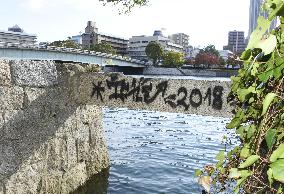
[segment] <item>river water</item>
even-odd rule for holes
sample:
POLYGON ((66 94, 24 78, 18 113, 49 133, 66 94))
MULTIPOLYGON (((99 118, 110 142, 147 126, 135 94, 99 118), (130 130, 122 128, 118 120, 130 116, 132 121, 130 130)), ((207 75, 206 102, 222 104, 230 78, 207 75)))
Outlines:
MULTIPOLYGON (((88 184, 78 193, 83 194, 100 194, 104 193, 113 194, 196 194, 201 193, 202 188, 198 185, 196 176, 194 178, 194 171, 201 168, 205 165, 214 163, 214 158, 220 149, 224 149, 225 143, 229 141, 224 139, 224 134, 228 137, 233 137, 230 131, 225 129, 225 125, 229 122, 229 118, 221 118, 205 116, 189 115, 177 113, 154 112, 142 110, 116 109, 104 108, 104 126, 108 142, 111 161, 111 167, 98 178, 92 181, 88 184)), ((228 142, 234 144, 237 142, 228 142)))
MULTIPOLYGON (((84 194, 100 194, 104 193, 113 194, 200 194, 202 189, 197 183, 197 179, 194 175, 195 169, 200 169, 205 165, 214 163, 216 154, 222 149, 224 149, 226 143, 236 144, 238 142, 228 142, 224 136, 230 137, 234 136, 231 131, 226 130, 225 126, 231 119, 206 116, 191 115, 176 113, 157 112, 141 110, 119 109, 104 108, 104 127, 107 137, 111 161, 111 167, 86 185, 77 193, 84 194)), ((229 138, 229 141, 234 140, 234 138, 229 138)))

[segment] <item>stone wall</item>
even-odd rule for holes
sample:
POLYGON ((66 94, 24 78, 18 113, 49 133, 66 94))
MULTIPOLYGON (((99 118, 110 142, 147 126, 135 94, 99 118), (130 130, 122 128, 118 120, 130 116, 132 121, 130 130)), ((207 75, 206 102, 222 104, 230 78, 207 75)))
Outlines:
POLYGON ((102 112, 100 107, 93 105, 79 104, 74 101, 73 91, 75 87, 73 77, 81 74, 85 72, 87 68, 74 64, 57 64, 53 62, 41 61, 16 61, 0 60, 0 194, 51 193, 65 194, 73 191, 88 180, 93 175, 99 172, 103 169, 109 167, 109 157, 102 127, 102 112))

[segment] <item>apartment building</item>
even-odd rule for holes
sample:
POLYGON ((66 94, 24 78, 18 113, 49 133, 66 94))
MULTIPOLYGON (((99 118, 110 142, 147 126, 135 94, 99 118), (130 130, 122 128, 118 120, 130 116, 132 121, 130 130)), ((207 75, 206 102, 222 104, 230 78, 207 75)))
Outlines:
POLYGON ((229 50, 234 53, 239 54, 240 54, 245 50, 246 46, 245 40, 244 31, 238 31, 234 30, 236 31, 229 31, 228 34, 228 45, 224 46, 223 49, 224 50, 229 50))
POLYGON ((0 30, 0 43, 6 45, 34 45, 36 42, 37 36, 33 34, 30 34, 24 33, 23 29, 22 29, 17 25, 14 26, 9 28, 8 27, 8 31, 4 31, 0 30))
POLYGON ((183 46, 176 44, 171 40, 163 35, 161 31, 157 30, 156 30, 153 35, 154 36, 147 36, 143 35, 139 36, 131 36, 133 37, 129 39, 128 50, 127 48, 128 54, 131 58, 133 58, 142 60, 146 60, 148 59, 145 51, 146 48, 149 43, 155 41, 155 42, 159 42, 165 51, 170 51, 183 52, 184 50, 183 46))
POLYGON ((184 33, 175 33, 177 34, 173 34, 168 37, 172 40, 173 40, 174 43, 180 45, 184 47, 184 49, 185 51, 187 47, 188 49, 189 43, 189 35, 188 35, 184 33))
POLYGON ((85 33, 82 34, 82 46, 86 48, 89 48, 94 45, 100 43, 107 43, 111 45, 116 51, 116 53, 122 55, 126 55, 127 53, 127 51, 128 39, 123 38, 103 33, 98 32, 98 28, 96 27, 96 23, 91 21, 89 21, 87 22, 87 26, 85 29, 85 33))

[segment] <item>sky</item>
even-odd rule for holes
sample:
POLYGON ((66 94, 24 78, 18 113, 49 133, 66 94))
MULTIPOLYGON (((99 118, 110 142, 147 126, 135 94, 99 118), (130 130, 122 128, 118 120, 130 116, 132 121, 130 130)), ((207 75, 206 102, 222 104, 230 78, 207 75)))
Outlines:
POLYGON ((88 21, 95 21, 99 32, 110 34, 120 37, 127 38, 139 35, 152 35, 155 30, 165 29, 165 35, 176 33, 184 33, 190 35, 190 45, 202 48, 210 44, 215 45, 217 49, 222 49, 223 46, 227 44, 228 35, 228 31, 237 30, 244 31, 247 35, 249 19, 249 0, 155 0, 151 0, 148 6, 133 9, 131 13, 126 15, 119 15, 118 7, 110 5, 104 6, 97 0, 1 0, 0 23, 0 30, 6 30, 10 27, 16 24, 23 28, 26 33, 37 34, 39 42, 44 41, 66 40, 69 36, 77 35, 84 30, 88 21))

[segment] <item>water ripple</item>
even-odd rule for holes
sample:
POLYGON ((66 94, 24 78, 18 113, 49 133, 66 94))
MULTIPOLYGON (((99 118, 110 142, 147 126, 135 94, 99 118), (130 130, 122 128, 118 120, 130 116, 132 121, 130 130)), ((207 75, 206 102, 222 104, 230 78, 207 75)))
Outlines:
POLYGON ((214 162, 214 158, 220 149, 224 148, 224 141, 223 136, 225 133, 230 137, 234 136, 224 128, 230 119, 181 114, 131 110, 127 109, 104 109, 104 124, 110 152, 111 164, 107 193, 111 194, 162 193, 186 193, 200 193, 201 189, 198 184, 194 175, 194 170, 206 165, 214 162))

